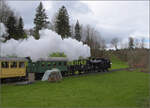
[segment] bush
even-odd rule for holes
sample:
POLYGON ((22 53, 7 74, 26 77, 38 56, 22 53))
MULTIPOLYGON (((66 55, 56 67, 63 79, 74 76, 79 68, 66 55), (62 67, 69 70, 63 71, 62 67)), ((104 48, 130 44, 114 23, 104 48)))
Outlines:
POLYGON ((15 57, 13 58, 18 57, 18 56, 14 54, 10 55, 6 55, 6 57, 12 58, 15 57))
POLYGON ((55 52, 51 54, 50 53, 49 57, 67 57, 65 53, 64 55, 64 52, 60 53, 62 52, 55 52))
POLYGON ((131 49, 133 50, 127 49, 122 49, 114 52, 113 54, 120 58, 122 60, 128 62, 129 66, 132 67, 141 67, 145 68, 148 67, 149 63, 149 51, 147 49, 139 48, 137 49, 131 49))

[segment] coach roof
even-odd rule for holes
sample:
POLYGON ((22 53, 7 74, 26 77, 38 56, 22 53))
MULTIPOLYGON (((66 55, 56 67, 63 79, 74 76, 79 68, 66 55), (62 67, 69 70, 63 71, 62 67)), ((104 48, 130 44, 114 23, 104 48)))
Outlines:
POLYGON ((0 61, 27 61, 29 60, 23 57, 0 57, 0 61))
POLYGON ((69 60, 65 57, 51 57, 49 58, 41 58, 37 60, 39 61, 67 61, 69 60))

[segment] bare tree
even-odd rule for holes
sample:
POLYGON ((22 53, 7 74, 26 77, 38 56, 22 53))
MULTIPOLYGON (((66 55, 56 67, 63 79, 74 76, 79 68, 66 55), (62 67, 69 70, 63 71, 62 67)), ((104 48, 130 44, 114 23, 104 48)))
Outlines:
POLYGON ((106 43, 104 39, 101 39, 100 44, 100 50, 105 50, 106 48, 106 43))
POLYGON ((139 39, 135 39, 134 43, 135 47, 135 48, 139 48, 140 42, 139 44, 139 39))
POLYGON ((128 43, 126 42, 124 43, 120 43, 121 50, 122 49, 127 49, 128 47, 128 43))
POLYGON ((87 25, 86 27, 85 34, 86 32, 86 37, 85 44, 86 42, 87 46, 88 44, 91 49, 91 55, 94 56, 99 56, 100 53, 103 54, 101 53, 105 54, 103 53, 106 47, 106 44, 104 38, 103 40, 99 32, 93 28, 89 25, 87 25))
POLYGON ((134 38, 133 37, 129 37, 129 44, 128 42, 129 46, 129 49, 134 49, 134 38))
POLYGON ((84 35, 84 29, 85 29, 83 25, 81 23, 80 28, 81 40, 83 43, 85 41, 86 37, 84 35))
POLYGON ((119 42, 118 38, 113 38, 111 41, 112 46, 115 47, 116 51, 118 48, 118 42, 119 42))
POLYGON ((87 25, 85 30, 83 31, 85 31, 84 34, 81 35, 85 35, 86 39, 85 38, 85 43, 90 46, 90 38, 91 40, 90 31, 90 27, 91 26, 87 25))
POLYGON ((73 24, 72 23, 70 27, 71 37, 74 38, 75 34, 75 30, 74 29, 75 25, 73 24))
POLYGON ((144 48, 145 44, 144 42, 145 40, 144 36, 143 38, 141 38, 140 48, 144 48))

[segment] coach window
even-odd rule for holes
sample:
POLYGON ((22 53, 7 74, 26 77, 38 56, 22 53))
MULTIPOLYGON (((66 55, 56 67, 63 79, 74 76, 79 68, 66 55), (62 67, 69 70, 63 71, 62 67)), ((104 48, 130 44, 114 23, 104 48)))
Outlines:
POLYGON ((35 64, 35 63, 32 64, 34 68, 35 64))
POLYGON ((2 68, 9 68, 9 66, 8 62, 2 62, 1 65, 2 68))
POLYGON ((67 64, 67 62, 64 62, 65 67, 67 64))
POLYGON ((49 66, 52 64, 48 63, 48 67, 49 66))
POLYGON ((23 62, 19 62, 19 68, 24 68, 25 67, 25 63, 23 62))
POLYGON ((59 65, 61 65, 61 62, 59 62, 59 65))
POLYGON ((78 65, 81 65, 81 61, 78 61, 78 65))
POLYGON ((56 67, 56 63, 55 61, 53 65, 56 67))
POLYGON ((11 68, 17 68, 17 62, 11 62, 11 68))
POLYGON ((45 63, 42 63, 42 67, 44 67, 45 63))

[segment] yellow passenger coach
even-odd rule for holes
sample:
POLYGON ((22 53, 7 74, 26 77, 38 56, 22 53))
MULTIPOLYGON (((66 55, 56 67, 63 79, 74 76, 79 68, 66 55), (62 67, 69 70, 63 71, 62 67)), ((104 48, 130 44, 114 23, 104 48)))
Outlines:
POLYGON ((10 57, 12 58, 6 57, 0 57, 0 79, 7 78, 21 77, 25 77, 26 75, 26 69, 28 60, 25 58, 21 57, 17 58, 19 57, 15 58, 10 57))

